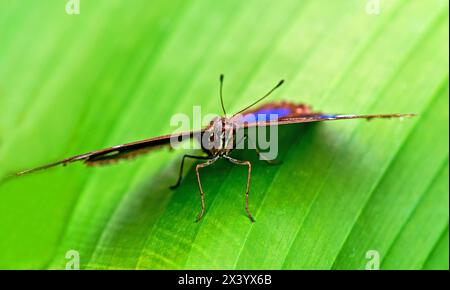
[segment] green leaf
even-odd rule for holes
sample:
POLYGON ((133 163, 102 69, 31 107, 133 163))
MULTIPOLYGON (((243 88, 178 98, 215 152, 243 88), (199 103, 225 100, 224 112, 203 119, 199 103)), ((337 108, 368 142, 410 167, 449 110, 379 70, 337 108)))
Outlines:
POLYGON ((247 169, 222 161, 200 172, 206 200, 206 214, 198 224, 193 221, 201 209, 195 171, 187 164, 185 178, 177 191, 168 189, 176 180, 182 153, 163 150, 132 161, 106 167, 85 168, 81 163, 4 181, 0 185, 0 268, 66 268, 68 250, 78 250, 82 269, 364 269, 372 262, 370 253, 379 253, 381 269, 449 269, 448 103, 449 93, 448 0, 381 1, 380 14, 369 14, 365 8, 369 0, 346 0, 158 1, 80 1, 80 15, 66 15, 64 2, 45 0, 38 2, 0 1, 0 175, 47 163, 80 153, 173 132, 169 119, 178 112, 193 115, 192 106, 201 105, 202 113, 221 113, 218 95, 218 75, 225 72, 225 105, 229 111, 237 111, 263 94, 281 78, 287 82, 271 99, 308 103, 319 111, 334 113, 418 113, 418 117, 406 120, 383 120, 368 122, 358 120, 287 126, 279 129, 279 158, 283 163, 274 167, 265 164, 250 150, 235 152, 235 158, 252 161, 250 208, 257 222, 251 224, 243 207, 247 169))

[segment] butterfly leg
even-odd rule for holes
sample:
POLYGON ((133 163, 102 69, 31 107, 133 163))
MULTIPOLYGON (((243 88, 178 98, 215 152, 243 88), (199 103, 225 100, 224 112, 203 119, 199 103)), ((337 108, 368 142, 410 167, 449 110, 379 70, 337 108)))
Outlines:
POLYGON ((202 188, 201 182, 200 180, 199 169, 202 168, 206 167, 214 163, 219 158, 218 156, 211 159, 210 159, 204 163, 198 164, 196 166, 196 172, 199 189, 200 193, 201 203, 201 212, 199 216, 197 217, 196 222, 200 221, 204 214, 205 206, 204 198, 204 194, 202 188))
POLYGON ((246 190, 245 197, 245 203, 246 201, 245 208, 246 212, 248 216, 252 223, 255 221, 249 209, 249 193, 251 174, 251 163, 248 161, 243 161, 232 158, 226 155, 222 156, 231 162, 238 165, 244 165, 248 167, 248 173, 246 190))
POLYGON ((187 154, 183 156, 180 167, 179 172, 179 176, 176 184, 170 186, 170 189, 176 189, 180 184, 182 180, 183 170, 185 159, 186 158, 188 158, 200 160, 208 160, 212 158, 204 156, 200 156, 188 155, 187 154))

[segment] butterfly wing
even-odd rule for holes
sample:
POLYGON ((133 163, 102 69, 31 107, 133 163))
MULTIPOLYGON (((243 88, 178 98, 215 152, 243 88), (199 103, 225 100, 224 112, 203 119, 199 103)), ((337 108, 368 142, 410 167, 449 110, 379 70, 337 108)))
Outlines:
POLYGON ((253 122, 245 123, 243 125, 244 128, 247 128, 261 126, 284 125, 289 124, 306 123, 328 121, 340 120, 357 119, 365 119, 369 120, 376 119, 383 119, 398 118, 402 119, 417 116, 414 114, 373 114, 369 115, 316 115, 296 117, 284 117, 273 120, 265 120, 253 122))
POLYGON ((71 157, 49 164, 15 173, 14 176, 19 176, 50 168, 55 166, 62 165, 64 166, 77 161, 82 161, 89 166, 93 166, 110 164, 118 161, 122 159, 130 159, 142 154, 144 154, 170 145, 172 140, 184 140, 187 138, 192 138, 197 135, 201 135, 201 132, 185 132, 176 134, 167 135, 149 139, 123 144, 75 156, 71 157))
POLYGON ((93 166, 106 165, 117 162, 122 159, 131 159, 140 155, 148 153, 162 148, 170 145, 172 138, 178 139, 187 137, 192 138, 195 134, 191 132, 187 132, 174 135, 167 135, 130 143, 115 146, 101 150, 95 151, 90 153, 88 157, 83 160, 89 166, 93 166))
POLYGON ((264 105, 252 110, 244 112, 239 118, 239 122, 243 123, 243 127, 246 128, 259 126, 278 125, 315 122, 352 119, 366 119, 368 120, 382 118, 403 118, 416 116, 413 114, 384 114, 362 115, 342 115, 324 114, 319 112, 315 112, 308 106, 304 104, 296 104, 288 102, 277 102, 264 105))
POLYGON ((316 115, 321 114, 317 112, 313 112, 311 108, 307 105, 303 104, 296 104, 289 102, 284 101, 280 102, 276 102, 268 103, 251 110, 246 111, 241 114, 239 118, 240 122, 249 123, 265 121, 270 121, 282 118, 287 118, 316 115))

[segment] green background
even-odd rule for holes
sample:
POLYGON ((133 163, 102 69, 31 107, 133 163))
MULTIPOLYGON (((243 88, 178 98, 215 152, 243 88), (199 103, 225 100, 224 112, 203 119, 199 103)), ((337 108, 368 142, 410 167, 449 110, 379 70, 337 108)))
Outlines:
POLYGON ((65 0, 16 1, 0 0, 0 175, 88 151, 172 132, 170 117, 176 113, 192 114, 192 105, 201 105, 203 113, 220 113, 218 94, 218 74, 226 73, 225 102, 229 111, 237 111, 265 92, 282 77, 287 83, 271 99, 306 102, 318 110, 333 113, 419 113, 418 117, 406 120, 345 121, 283 127, 279 130, 281 166, 267 166, 250 151, 237 152, 235 157, 252 161, 253 171, 249 204, 257 222, 251 225, 244 212, 245 169, 222 161, 202 172, 202 179, 206 197, 206 215, 200 223, 193 222, 200 209, 199 193, 191 166, 182 185, 175 191, 167 190, 176 178, 181 152, 160 151, 136 160, 108 167, 90 168, 75 164, 0 183, 0 268, 65 268, 67 250, 79 250, 82 269, 136 268, 155 269, 364 269, 370 260, 365 256, 371 249, 379 252, 381 269, 449 269, 449 234, 448 109, 449 93, 448 0, 382 0, 380 15, 367 14, 365 0, 254 0, 250 1, 164 0, 81 0, 80 15, 66 15, 65 0))

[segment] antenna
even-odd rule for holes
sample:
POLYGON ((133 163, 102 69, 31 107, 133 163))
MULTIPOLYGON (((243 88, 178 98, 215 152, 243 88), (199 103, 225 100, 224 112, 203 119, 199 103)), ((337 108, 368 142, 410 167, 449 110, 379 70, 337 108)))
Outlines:
POLYGON ((223 111, 224 115, 226 115, 226 113, 223 101, 223 86, 224 76, 222 73, 220 76, 220 87, 219 91, 221 104, 223 111))
POLYGON ((250 105, 241 110, 237 113, 234 114, 233 117, 237 115, 250 108, 261 101, 267 97, 274 91, 281 86, 284 82, 284 80, 280 80, 278 84, 262 97, 250 105))

